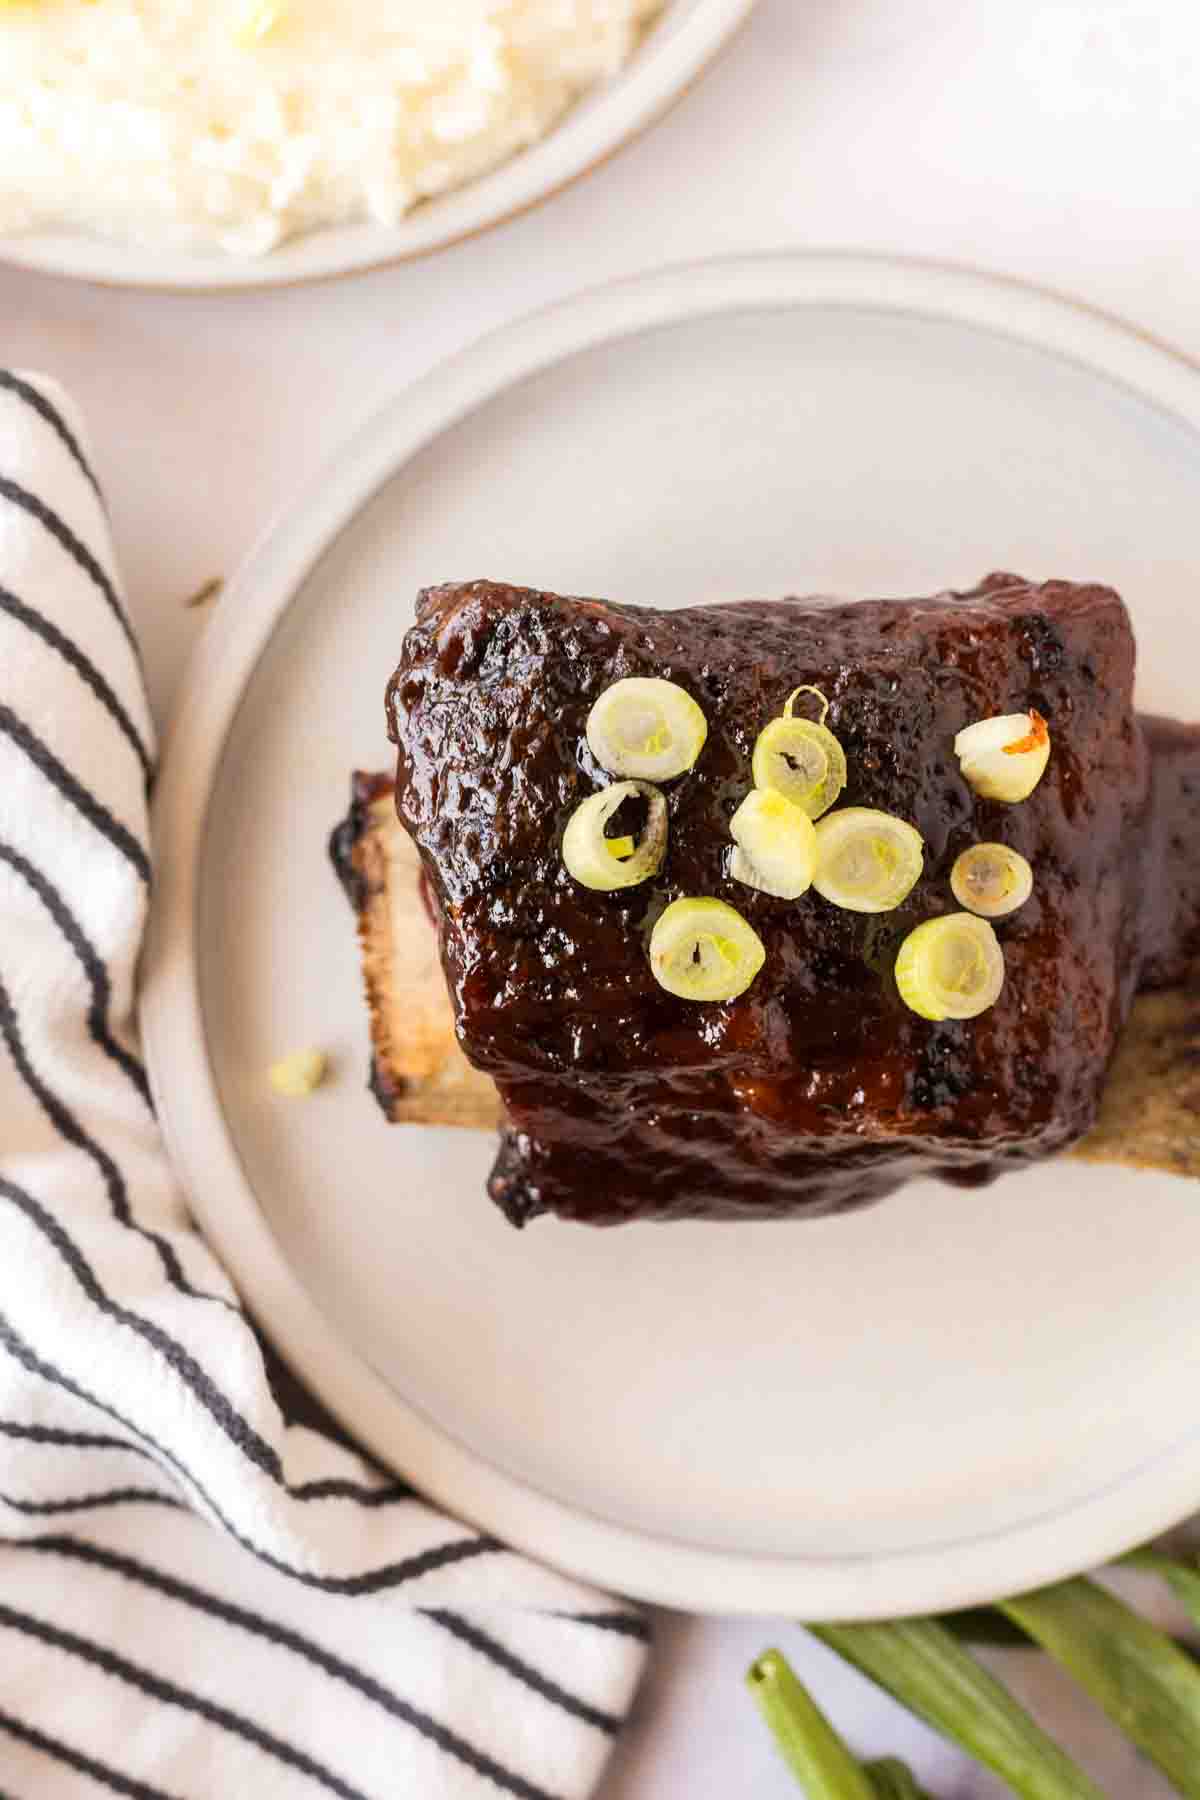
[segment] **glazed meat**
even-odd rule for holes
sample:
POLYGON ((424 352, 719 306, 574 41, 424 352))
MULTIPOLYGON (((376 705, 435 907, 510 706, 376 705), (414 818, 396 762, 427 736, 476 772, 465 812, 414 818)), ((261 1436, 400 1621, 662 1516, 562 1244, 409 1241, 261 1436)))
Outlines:
MULTIPOLYGON (((920 1173, 970 1185, 1063 1148, 1089 1129, 1143 960, 1139 894, 1149 881, 1145 858, 1169 853, 1150 825, 1150 757, 1132 706, 1134 643, 1125 607, 1110 589, 996 575, 971 592, 918 601, 753 601, 664 613, 480 582, 425 591, 388 692, 388 725, 398 749, 397 812, 419 850, 438 919, 442 960, 463 1050, 498 1085, 507 1115, 490 1193, 517 1225, 548 1211, 587 1222, 832 1213, 876 1199, 920 1173), (841 804, 880 808, 913 823, 925 839, 925 874, 899 909, 876 917, 841 910, 812 894, 781 901, 730 879, 729 819, 751 786, 750 759, 756 736, 801 683, 822 689, 850 768, 841 804), (562 866, 562 831, 580 800, 608 782, 584 737, 591 704, 620 677, 659 675, 687 689, 708 717, 708 739, 695 767, 669 784, 670 848, 659 874, 640 887, 604 894, 579 886, 562 866), (929 1023, 900 1002, 892 972, 898 944, 918 922, 956 909, 947 876, 960 850, 986 839, 1007 841, 1036 866, 1034 897, 998 927, 1008 974, 997 1005, 972 1021, 929 1023), (751 988, 734 1002, 703 1005, 675 998, 655 982, 646 953, 650 929, 671 899, 709 894, 735 905, 763 939, 767 960, 751 988), (960 776, 953 738, 969 722, 1034 708, 1049 721, 1054 746, 1046 776, 1023 805, 980 800, 960 776)), ((1167 926, 1151 934, 1157 981, 1174 979, 1167 926)))
MULTIPOLYGON (((1149 860, 1153 875, 1143 888, 1144 922, 1141 986, 1110 1065, 1096 1125, 1067 1154, 1090 1162, 1164 1171, 1177 1177, 1200 1178, 1200 963, 1190 962, 1200 947, 1200 728, 1149 718, 1141 719, 1152 753, 1154 823, 1160 855, 1149 860)), ((385 1119, 400 1126, 443 1125, 494 1134, 503 1112, 493 1079, 467 1062, 457 1042, 453 1011, 438 957, 437 936, 418 853, 396 815, 392 773, 353 774, 350 809, 331 834, 329 854, 356 917, 371 1044, 368 1084, 385 1119)))

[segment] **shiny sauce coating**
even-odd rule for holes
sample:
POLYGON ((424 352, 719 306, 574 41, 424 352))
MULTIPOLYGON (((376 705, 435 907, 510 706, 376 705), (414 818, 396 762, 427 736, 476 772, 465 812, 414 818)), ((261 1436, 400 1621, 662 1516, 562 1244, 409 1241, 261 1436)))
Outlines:
POLYGON ((462 1048, 498 1082, 508 1114, 490 1193, 516 1224, 548 1211, 589 1222, 836 1212, 875 1199, 920 1173, 971 1185, 1067 1146, 1091 1126, 1116 1038, 1139 980, 1170 982, 1199 935, 1185 836, 1162 821, 1200 803, 1195 739, 1182 728, 1133 716, 1134 642, 1125 608, 1111 589, 996 575, 971 592, 917 601, 754 601, 666 612, 479 582, 427 590, 388 692, 388 725, 398 749, 397 809, 422 854, 462 1048), (822 689, 850 768, 842 805, 877 807, 910 821, 925 838, 925 875, 899 910, 873 917, 838 910, 812 893, 788 903, 732 880, 728 820, 748 790, 754 738, 802 683, 822 689), (578 886, 561 865, 561 836, 574 806, 609 780, 586 746, 586 715, 603 689, 626 675, 660 675, 683 686, 705 711, 710 734, 694 769, 664 785, 670 809, 669 853, 657 877, 633 890, 602 894, 578 886), (916 923, 955 908, 948 875, 958 852, 980 839, 1008 842, 1034 864, 1034 897, 998 927, 1008 973, 996 1007, 971 1022, 930 1024, 903 1006, 891 977, 897 946, 916 923), (764 940, 768 960, 749 992, 732 1003, 699 1005, 671 997, 654 981, 645 948, 662 908, 682 895, 714 895, 737 907, 764 940), (980 800, 962 778, 952 749, 956 731, 977 719, 1035 708, 1049 721, 1054 746, 1046 776, 1029 800, 1016 807, 980 800))

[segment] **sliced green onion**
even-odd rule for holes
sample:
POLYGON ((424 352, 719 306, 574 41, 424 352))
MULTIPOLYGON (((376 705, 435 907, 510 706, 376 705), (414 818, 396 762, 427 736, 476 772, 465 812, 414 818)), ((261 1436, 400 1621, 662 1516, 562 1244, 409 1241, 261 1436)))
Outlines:
POLYGON ((1003 987, 1005 976, 1004 956, 991 924, 965 911, 930 920, 914 929, 901 944, 894 971, 900 995, 911 1010, 932 1021, 974 1018, 994 1005, 1003 987))
POLYGON ((1008 846, 997 843, 979 843, 964 851, 956 860, 951 873, 950 883, 955 899, 967 910, 989 919, 1006 917, 1023 905, 1032 894, 1034 881, 1032 868, 1024 857, 1008 846))
POLYGON ((817 868, 813 884, 824 899, 843 909, 866 913, 885 913, 901 904, 923 873, 923 839, 910 824, 890 814, 866 808, 844 808, 820 820, 816 826, 817 868))
POLYGON ((1023 801, 1035 790, 1047 767, 1051 745, 1047 723, 1037 711, 988 718, 965 728, 956 735, 954 747, 964 779, 980 797, 1012 803, 1023 801))
POLYGON ((755 787, 774 790, 816 820, 831 807, 846 784, 846 754, 832 733, 824 727, 830 704, 818 687, 799 687, 787 697, 782 719, 774 719, 758 734, 752 765, 755 787), (814 694, 821 703, 821 723, 794 718, 791 712, 800 694, 814 694))
POLYGON ((715 898, 682 898, 669 905, 657 921, 649 941, 652 972, 661 986, 678 997, 695 1001, 722 1001, 736 998, 750 986, 765 962, 765 949, 756 932, 734 908, 715 898))
POLYGON ((570 818, 563 837, 562 854, 567 871, 584 886, 597 891, 611 891, 636 886, 657 872, 665 856, 668 836, 668 816, 665 798, 657 789, 643 781, 618 782, 582 801, 570 818), (640 795, 647 803, 648 817, 638 842, 626 836, 610 839, 605 836, 605 826, 625 801, 640 795))
POLYGON ((730 866, 733 878, 764 893, 789 900, 798 898, 810 888, 816 866, 816 831, 810 817, 777 791, 756 789, 745 797, 730 821, 731 834, 737 847, 730 866))
POLYGON ((660 678, 625 678, 610 686, 593 705, 586 726, 587 741, 598 763, 611 774, 661 781, 683 773, 694 765, 705 743, 708 729, 705 715, 694 699, 679 685, 660 678))
POLYGON ((785 703, 782 716, 788 720, 794 716, 797 699, 803 694, 813 695, 821 704, 821 711, 818 723, 824 726, 832 705, 822 690, 812 684, 804 684, 793 690, 785 703))
POLYGON ((939 1623, 923 1618, 892 1623, 810 1627, 816 1636, 925 1721, 1002 1778, 1023 1800, 1105 1800, 1100 1791, 1006 1690, 939 1623))
POLYGON ((1066 1581, 1001 1603, 1003 1611, 1059 1662, 1149 1758, 1159 1765, 1180 1795, 1200 1797, 1200 1670, 1187 1654, 1125 1604, 1091 1580, 1066 1581))
POLYGON ((760 1709, 786 1764, 810 1800, 876 1800, 876 1790, 846 1745, 778 1650, 770 1650, 756 1660, 747 1674, 747 1684, 760 1709))
POLYGON ((836 802, 846 784, 846 760, 841 745, 825 727, 800 719, 778 718, 767 725, 757 738, 751 765, 756 787, 778 791, 816 820, 836 802))
POLYGON ((312 1094, 324 1082, 328 1069, 328 1059, 323 1051, 311 1049, 292 1054, 273 1063, 268 1072, 268 1078, 273 1089, 281 1095, 292 1098, 303 1098, 312 1094))

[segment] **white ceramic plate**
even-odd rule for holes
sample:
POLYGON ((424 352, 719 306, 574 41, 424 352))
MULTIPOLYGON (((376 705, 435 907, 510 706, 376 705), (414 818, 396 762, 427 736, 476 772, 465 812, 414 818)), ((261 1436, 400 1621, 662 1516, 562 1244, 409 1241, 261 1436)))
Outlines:
POLYGON ((1200 1501, 1200 1188, 1177 1180, 1058 1163, 975 1193, 922 1183, 866 1213, 815 1224, 637 1226, 603 1234, 546 1220, 516 1234, 483 1197, 491 1144, 480 1136, 385 1126, 364 1086, 368 1050, 351 921, 324 852, 353 768, 386 766, 382 696, 420 583, 484 575, 660 606, 811 590, 903 595, 970 583, 995 566, 1119 583, 1133 608, 1141 648, 1140 705, 1195 713, 1200 372, 1115 323, 1038 292, 946 268, 840 256, 778 256, 675 270, 594 292, 495 335, 395 401, 270 532, 219 606, 181 702, 157 799, 160 887, 143 1017, 163 1119, 200 1218, 282 1352, 355 1433, 451 1509, 602 1585, 688 1607, 850 1617, 947 1606, 1027 1586, 1095 1562, 1181 1517, 1200 1501), (264 1073, 279 1054, 318 1043, 335 1053, 336 1080, 304 1105, 275 1098, 264 1073))
POLYGON ((668 0, 663 13, 627 67, 611 82, 585 97, 546 138, 477 181, 417 209, 394 229, 362 224, 326 229, 291 240, 262 260, 138 248, 78 234, 37 233, 0 238, 0 261, 111 285, 192 291, 273 287, 349 273, 425 254, 479 233, 540 203, 600 163, 664 114, 701 75, 752 9, 755 0, 668 0))

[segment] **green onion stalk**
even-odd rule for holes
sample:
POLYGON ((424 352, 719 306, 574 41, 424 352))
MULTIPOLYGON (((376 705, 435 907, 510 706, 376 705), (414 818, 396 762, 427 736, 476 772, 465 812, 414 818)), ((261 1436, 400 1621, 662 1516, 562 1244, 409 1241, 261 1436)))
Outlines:
POLYGON ((892 1623, 812 1627, 816 1636, 921 1718, 998 1775, 1024 1800, 1104 1800, 1103 1794, 994 1677, 983 1668, 944 1626, 933 1620, 911 1620, 892 1623))
POLYGON ((783 1757, 810 1800, 877 1800, 879 1792, 778 1650, 770 1650, 758 1658, 749 1671, 746 1680, 783 1757))
MULTIPOLYGON (((1094 1581, 1076 1578, 1001 1603, 1001 1610, 1056 1660, 1165 1774, 1179 1795, 1200 1800, 1200 1667, 1171 1639, 1094 1581)), ((1167 1573, 1175 1591, 1195 1594, 1184 1571, 1167 1573)))

